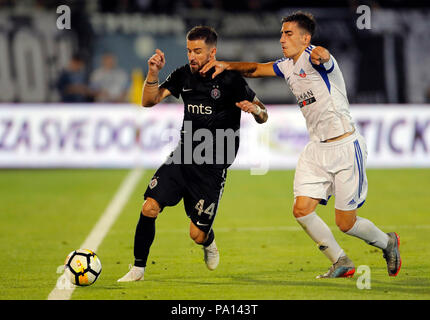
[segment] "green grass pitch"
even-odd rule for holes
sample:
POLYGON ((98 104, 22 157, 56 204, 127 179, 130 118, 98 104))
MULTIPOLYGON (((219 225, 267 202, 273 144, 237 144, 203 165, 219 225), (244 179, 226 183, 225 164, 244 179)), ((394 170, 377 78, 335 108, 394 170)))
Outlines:
MULTIPOLYGON (((116 280, 125 274, 133 260, 133 237, 145 189, 154 170, 147 170, 121 213, 97 251, 103 265, 102 275, 93 286, 75 289, 71 299, 251 299, 275 300, 301 299, 430 299, 430 210, 429 205, 430 169, 400 169, 396 170, 368 170, 369 192, 366 203, 359 211, 359 215, 370 219, 385 232, 395 231, 400 235, 403 266, 397 278, 388 277, 381 251, 339 231, 334 222, 334 199, 325 206, 319 206, 317 212, 332 229, 336 238, 356 266, 367 265, 371 271, 371 289, 358 289, 356 284, 359 277, 358 273, 351 279, 314 279, 329 268, 329 262, 299 226, 292 215, 292 186, 294 171, 273 171, 261 176, 251 176, 249 171, 229 171, 225 190, 214 225, 216 239, 220 252, 220 266, 214 271, 208 271, 204 263, 202 249, 193 243, 188 234, 189 222, 181 203, 174 207, 165 209, 157 219, 155 240, 151 249, 144 281, 133 283, 117 283, 116 280)), ((112 198, 128 171, 124 170, 1 170, 0 175, 0 300, 15 299, 45 299, 54 287, 58 276, 56 271, 70 251, 79 248, 112 198)))

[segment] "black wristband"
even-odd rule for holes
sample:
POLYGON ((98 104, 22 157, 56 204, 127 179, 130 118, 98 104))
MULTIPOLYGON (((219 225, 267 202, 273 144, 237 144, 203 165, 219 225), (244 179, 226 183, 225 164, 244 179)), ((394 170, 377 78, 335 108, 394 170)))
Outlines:
POLYGON ((145 81, 146 84, 150 85, 154 85, 158 83, 158 80, 150 82, 149 81, 145 81))

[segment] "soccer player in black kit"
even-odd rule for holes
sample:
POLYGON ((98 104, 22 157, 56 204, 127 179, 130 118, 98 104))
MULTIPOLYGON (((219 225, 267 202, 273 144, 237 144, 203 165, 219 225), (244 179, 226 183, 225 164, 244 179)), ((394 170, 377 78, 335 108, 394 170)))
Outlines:
POLYGON ((190 220, 190 236, 195 242, 203 247, 205 261, 208 269, 213 270, 219 265, 219 253, 214 240, 214 232, 212 227, 226 179, 226 171, 235 158, 239 145, 239 134, 241 111, 251 113, 259 124, 266 122, 268 117, 265 106, 261 103, 240 74, 234 71, 227 71, 213 80, 211 75, 201 76, 199 70, 209 61, 215 59, 217 38, 217 33, 212 27, 198 26, 190 30, 187 35, 188 64, 174 70, 160 86, 158 82, 158 74, 165 64, 164 53, 158 49, 148 61, 148 74, 143 88, 142 107, 152 107, 170 95, 184 99, 184 117, 180 142, 167 160, 155 173, 148 186, 144 196, 144 202, 136 229, 134 244, 134 265, 125 276, 117 281, 122 282, 143 280, 149 251, 155 236, 155 221, 159 213, 167 206, 174 206, 183 199, 186 213, 190 220))

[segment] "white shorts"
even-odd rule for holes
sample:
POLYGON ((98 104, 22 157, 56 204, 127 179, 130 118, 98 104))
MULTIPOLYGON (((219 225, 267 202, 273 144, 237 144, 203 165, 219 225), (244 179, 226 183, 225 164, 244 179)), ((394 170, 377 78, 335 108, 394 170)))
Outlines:
POLYGON ((300 196, 304 196, 321 199, 320 203, 326 205, 331 195, 335 196, 335 208, 341 210, 347 211, 359 208, 364 202, 367 196, 368 186, 366 174, 365 170, 367 158, 367 147, 364 138, 356 131, 351 135, 338 141, 324 143, 316 141, 312 141, 308 143, 299 158, 294 180, 294 197, 300 196))

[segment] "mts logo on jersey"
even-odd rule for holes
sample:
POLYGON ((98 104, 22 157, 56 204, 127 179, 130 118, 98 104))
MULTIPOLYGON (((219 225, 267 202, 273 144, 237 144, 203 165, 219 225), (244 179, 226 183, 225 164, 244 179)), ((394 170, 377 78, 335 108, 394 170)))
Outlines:
POLYGON ((313 93, 311 89, 309 89, 309 90, 303 93, 296 97, 297 99, 298 104, 300 107, 301 108, 307 105, 314 103, 316 100, 313 93))
POLYGON ((196 114, 212 114, 212 107, 210 106, 203 106, 202 104, 198 105, 196 105, 188 104, 187 108, 188 112, 196 114))

